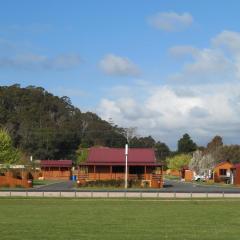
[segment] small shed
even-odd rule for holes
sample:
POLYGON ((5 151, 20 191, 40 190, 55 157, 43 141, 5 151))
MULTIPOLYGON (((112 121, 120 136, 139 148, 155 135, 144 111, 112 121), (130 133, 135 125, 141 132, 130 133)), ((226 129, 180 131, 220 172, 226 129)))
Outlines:
POLYGON ((234 165, 232 169, 231 168, 232 174, 231 183, 235 185, 239 185, 240 187, 240 163, 238 163, 234 165))
POLYGON ((191 182, 192 181, 194 176, 194 172, 192 170, 186 169, 185 168, 184 177, 185 181, 187 182, 191 182))
POLYGON ((213 178, 214 182, 219 183, 221 182, 226 183, 230 183, 231 181, 231 177, 232 171, 231 169, 235 166, 229 161, 225 161, 218 164, 214 167, 214 173, 213 178))
POLYGON ((68 180, 71 178, 72 160, 41 160, 40 162, 41 172, 40 174, 43 179, 60 180, 68 180))

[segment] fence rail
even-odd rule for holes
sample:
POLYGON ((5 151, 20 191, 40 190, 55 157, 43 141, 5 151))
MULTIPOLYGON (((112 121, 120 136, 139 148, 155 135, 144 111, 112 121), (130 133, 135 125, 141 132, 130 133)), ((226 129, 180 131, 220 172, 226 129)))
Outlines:
POLYGON ((40 192, 22 191, 0 191, 0 197, 41 197, 45 198, 49 197, 64 198, 157 198, 162 199, 166 198, 175 199, 181 199, 188 198, 186 199, 203 198, 240 198, 240 193, 223 193, 225 192, 219 193, 183 193, 171 192, 167 193, 161 192, 132 192, 125 191, 119 192, 114 192, 108 191, 104 192, 90 191, 83 192, 83 191, 68 192, 62 191, 54 192, 44 191, 40 192))

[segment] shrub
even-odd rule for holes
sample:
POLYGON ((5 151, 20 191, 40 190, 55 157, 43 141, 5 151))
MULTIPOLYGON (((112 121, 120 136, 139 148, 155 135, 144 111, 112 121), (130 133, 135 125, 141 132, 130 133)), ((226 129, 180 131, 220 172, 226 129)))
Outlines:
MULTIPOLYGON (((103 180, 89 181, 85 183, 84 187, 108 187, 123 188, 125 184, 124 180, 120 179, 118 180, 103 180)), ((141 185, 141 180, 129 180, 128 183, 128 187, 140 187, 141 185)))

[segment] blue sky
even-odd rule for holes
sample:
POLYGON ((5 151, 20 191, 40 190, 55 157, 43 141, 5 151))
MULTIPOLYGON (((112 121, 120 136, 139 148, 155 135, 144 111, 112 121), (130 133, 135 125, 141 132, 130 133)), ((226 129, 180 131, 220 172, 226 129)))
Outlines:
POLYGON ((74 104, 84 111, 94 111, 106 120, 110 118, 116 123, 122 126, 136 126, 140 135, 152 135, 158 140, 162 140, 174 147, 178 138, 187 131, 198 144, 205 144, 216 134, 222 135, 226 143, 239 143, 240 105, 240 48, 239 1, 204 0, 200 1, 186 0, 165 1, 157 0, 128 0, 114 1, 110 0, 66 1, 29 1, 10 1, 1 2, 0 15, 0 85, 9 85, 18 83, 24 86, 30 85, 41 86, 59 96, 68 95, 74 104))

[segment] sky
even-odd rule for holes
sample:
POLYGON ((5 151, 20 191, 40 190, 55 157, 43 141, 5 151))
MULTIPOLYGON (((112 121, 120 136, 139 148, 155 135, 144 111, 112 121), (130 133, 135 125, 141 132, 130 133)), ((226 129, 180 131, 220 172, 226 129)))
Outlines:
POLYGON ((84 112, 93 111, 106 120, 110 120, 121 127, 137 127, 137 133, 141 136, 151 135, 156 139, 167 143, 170 147, 175 148, 178 139, 187 131, 197 144, 204 145, 216 135, 222 136, 226 144, 240 144, 240 24, 240 0, 203 0, 199 1, 187 0, 82 0, 43 0, 39 1, 25 0, 0 1, 0 85, 4 86, 18 83, 23 87, 31 85, 44 87, 48 91, 56 95, 70 97, 72 103, 84 112))

